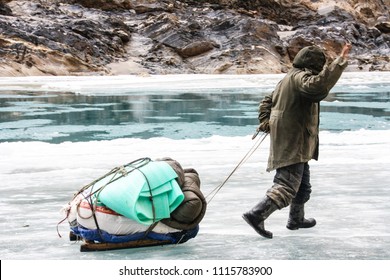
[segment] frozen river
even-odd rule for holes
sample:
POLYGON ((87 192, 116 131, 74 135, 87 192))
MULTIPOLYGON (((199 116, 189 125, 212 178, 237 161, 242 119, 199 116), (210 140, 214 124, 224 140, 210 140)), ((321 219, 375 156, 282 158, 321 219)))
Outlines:
POLYGON ((218 76, 189 75, 138 77, 134 76, 100 77, 33 77, 0 79, 0 205, 1 209, 0 254, 2 260, 277 260, 390 260, 390 73, 345 73, 326 101, 321 104, 320 161, 311 163, 313 194, 306 208, 306 215, 317 219, 317 227, 292 231, 286 229, 288 208, 277 211, 266 222, 266 228, 274 232, 274 238, 270 240, 262 239, 242 220, 241 215, 255 204, 271 185, 274 174, 265 172, 269 142, 268 137, 253 155, 230 179, 209 204, 198 235, 184 244, 114 251, 81 253, 80 244, 68 240, 69 225, 63 223, 58 227, 62 238, 57 235, 56 226, 63 217, 59 211, 80 188, 115 167, 142 157, 159 158, 168 156, 180 162, 183 167, 192 167, 200 173, 202 191, 206 196, 226 178, 255 142, 251 138, 257 124, 257 106, 262 97, 271 91, 282 76, 278 75, 218 76))

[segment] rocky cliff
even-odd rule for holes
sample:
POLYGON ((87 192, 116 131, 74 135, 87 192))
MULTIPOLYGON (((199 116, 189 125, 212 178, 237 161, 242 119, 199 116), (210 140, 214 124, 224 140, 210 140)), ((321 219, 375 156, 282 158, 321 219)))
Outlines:
POLYGON ((15 1, 0 0, 0 76, 45 75, 84 75, 202 73, 210 74, 223 73, 227 74, 278 73, 286 72, 291 66, 291 61, 300 48, 314 43, 325 49, 329 58, 335 58, 345 41, 350 41, 353 46, 349 71, 390 71, 390 0, 347 0, 339 1, 301 0, 292 1, 282 0, 164 0, 160 1, 150 0, 45 0, 15 1))

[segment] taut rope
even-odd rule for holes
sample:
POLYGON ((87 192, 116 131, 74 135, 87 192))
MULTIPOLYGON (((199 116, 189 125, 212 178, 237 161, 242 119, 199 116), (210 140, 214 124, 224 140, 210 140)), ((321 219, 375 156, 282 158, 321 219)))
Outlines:
MULTIPOLYGON (((235 172, 238 168, 244 164, 259 147, 264 140, 268 134, 269 133, 263 133, 262 135, 255 143, 247 153, 232 171, 227 177, 224 181, 211 191, 206 197, 206 198, 210 197, 207 203, 210 203, 211 201, 214 197, 235 172)), ((253 139, 256 137, 254 136, 252 139, 253 139)))

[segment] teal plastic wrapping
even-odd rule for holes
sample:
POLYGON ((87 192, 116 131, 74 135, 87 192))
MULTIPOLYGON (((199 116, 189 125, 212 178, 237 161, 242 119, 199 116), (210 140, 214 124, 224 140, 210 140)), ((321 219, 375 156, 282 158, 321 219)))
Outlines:
POLYGON ((138 222, 142 224, 149 225, 162 219, 169 218, 171 213, 181 204, 184 199, 184 195, 179 185, 175 179, 177 174, 168 163, 161 161, 156 162, 150 161, 145 164, 139 166, 130 164, 123 167, 120 171, 103 178, 94 184, 94 189, 101 188, 97 195, 97 199, 109 208, 122 215, 138 222))

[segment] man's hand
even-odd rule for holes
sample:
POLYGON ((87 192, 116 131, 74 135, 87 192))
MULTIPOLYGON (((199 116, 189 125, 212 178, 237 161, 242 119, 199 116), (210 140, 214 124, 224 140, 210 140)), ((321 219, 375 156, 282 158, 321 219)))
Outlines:
POLYGON ((346 43, 343 48, 340 55, 341 57, 347 59, 350 51, 352 47, 353 46, 349 43, 346 43))

